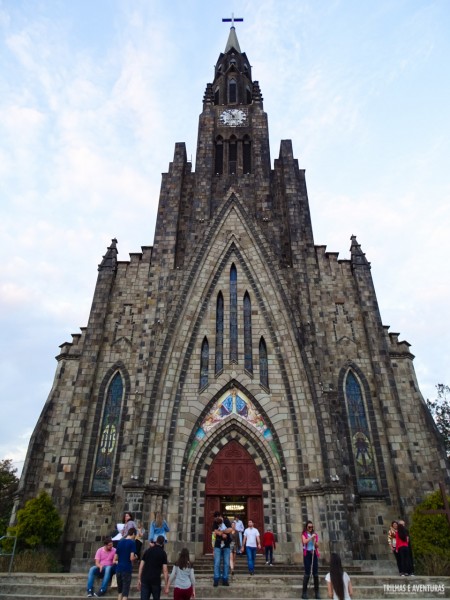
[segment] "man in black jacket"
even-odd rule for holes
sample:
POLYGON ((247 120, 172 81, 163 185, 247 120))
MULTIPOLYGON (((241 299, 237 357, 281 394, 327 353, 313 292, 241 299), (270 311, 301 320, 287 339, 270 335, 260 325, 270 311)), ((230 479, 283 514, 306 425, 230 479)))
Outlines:
POLYGON ((169 580, 167 561, 167 555, 164 549, 164 536, 160 535, 156 538, 156 543, 145 551, 139 566, 139 570, 138 589, 141 593, 141 600, 150 600, 151 595, 154 600, 160 600, 162 586, 161 585, 161 572, 163 572, 165 584, 167 587, 169 580))

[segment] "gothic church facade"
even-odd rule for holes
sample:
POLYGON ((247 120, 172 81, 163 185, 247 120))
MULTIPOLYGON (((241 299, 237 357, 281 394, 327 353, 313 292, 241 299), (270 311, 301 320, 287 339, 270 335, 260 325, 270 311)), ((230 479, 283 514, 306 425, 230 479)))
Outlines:
POLYGON ((88 325, 60 347, 54 384, 32 436, 15 508, 45 489, 52 497, 65 523, 63 546, 64 561, 73 566, 92 557, 101 537, 112 533, 124 510, 131 510, 147 527, 155 511, 163 510, 170 527, 171 553, 186 545, 195 556, 210 552, 212 514, 216 510, 253 519, 260 532, 270 523, 277 537, 279 560, 301 561, 301 526, 310 517, 321 535, 323 554, 337 549, 347 559, 387 558, 386 530, 392 518, 408 515, 416 503, 448 476, 445 455, 417 385, 409 344, 383 326, 368 261, 356 238, 352 237, 348 261, 314 243, 304 171, 298 167, 290 140, 283 140, 273 168, 270 160, 268 123, 259 83, 253 80, 249 59, 241 50, 233 22, 224 52, 218 58, 212 84, 207 84, 199 123, 195 173, 186 155, 185 145, 178 142, 167 173, 163 173, 154 243, 120 262, 115 238, 101 261, 88 325))

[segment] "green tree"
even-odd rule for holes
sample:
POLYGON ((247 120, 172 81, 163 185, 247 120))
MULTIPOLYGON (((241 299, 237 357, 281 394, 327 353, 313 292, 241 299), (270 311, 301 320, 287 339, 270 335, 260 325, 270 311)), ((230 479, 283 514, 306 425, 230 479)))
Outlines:
POLYGON ((19 479, 16 475, 17 469, 13 468, 11 459, 0 460, 0 536, 5 535, 8 525, 14 502, 14 494, 18 486, 19 479))
POLYGON ((444 505, 441 492, 439 490, 429 495, 421 504, 416 506, 412 515, 412 520, 410 532, 415 560, 420 571, 425 574, 432 575, 440 575, 447 574, 450 567, 450 527, 445 514, 425 514, 429 510, 443 509, 444 505))
POLYGON ((17 522, 15 526, 9 528, 8 532, 16 536, 20 545, 35 549, 42 548, 53 548, 57 546, 63 530, 63 523, 49 495, 43 490, 38 497, 28 500, 23 509, 20 509, 17 514, 17 522))
POLYGON ((429 409, 439 431, 443 437, 447 454, 450 458, 450 386, 442 384, 436 384, 437 394, 437 398, 433 400, 427 400, 426 402, 429 409))

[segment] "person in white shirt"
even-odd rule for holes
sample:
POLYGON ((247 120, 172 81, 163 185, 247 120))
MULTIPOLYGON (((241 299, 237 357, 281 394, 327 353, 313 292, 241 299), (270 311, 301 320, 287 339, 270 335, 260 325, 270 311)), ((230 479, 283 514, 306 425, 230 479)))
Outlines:
POLYGON ((237 553, 241 553, 240 551, 243 541, 244 524, 243 523, 240 519, 238 515, 236 515, 234 520, 235 524, 235 528, 239 535, 239 548, 237 549, 237 553))
POLYGON ((257 550, 261 548, 260 541, 260 535, 258 530, 253 527, 253 521, 249 519, 248 523, 248 527, 245 529, 244 534, 243 543, 241 548, 241 552, 246 551, 247 557, 248 567, 250 575, 254 576, 256 554, 257 550))
POLYGON ((332 553, 330 559, 330 571, 325 578, 327 584, 328 598, 335 600, 351 600, 353 593, 351 581, 348 575, 343 569, 340 557, 337 553, 332 553))

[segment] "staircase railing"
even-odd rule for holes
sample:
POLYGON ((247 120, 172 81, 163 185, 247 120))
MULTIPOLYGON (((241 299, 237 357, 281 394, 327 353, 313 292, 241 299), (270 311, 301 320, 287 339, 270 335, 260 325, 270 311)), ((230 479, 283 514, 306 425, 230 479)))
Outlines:
POLYGON ((7 535, 5 536, 1 536, 0 539, 0 557, 7 556, 11 556, 11 558, 9 564, 8 574, 11 574, 12 567, 14 559, 15 553, 16 548, 17 538, 16 536, 11 536, 7 535), (13 539, 14 541, 12 545, 12 552, 8 552, 4 550, 4 545, 2 541, 6 539, 13 539))

